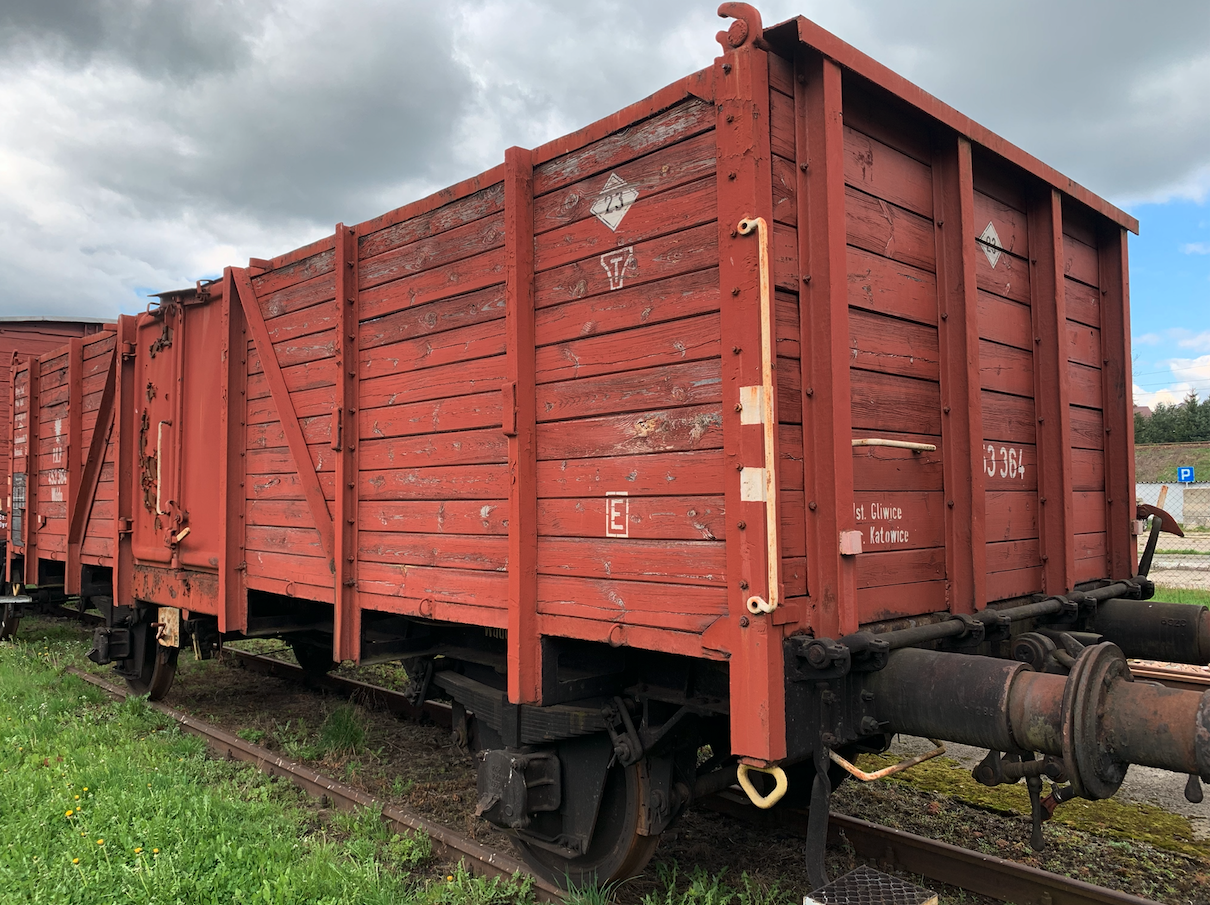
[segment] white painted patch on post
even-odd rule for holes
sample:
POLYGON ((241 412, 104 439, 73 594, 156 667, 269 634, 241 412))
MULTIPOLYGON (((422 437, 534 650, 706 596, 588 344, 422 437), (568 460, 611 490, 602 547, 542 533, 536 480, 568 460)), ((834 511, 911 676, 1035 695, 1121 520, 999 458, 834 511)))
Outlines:
POLYGON ((980 237, 980 245, 992 268, 995 268, 1001 256, 1001 250, 1003 246, 993 223, 990 221, 980 237))
POLYGON ((756 424, 764 424, 764 388, 762 384, 753 386, 744 386, 740 387, 741 425, 756 424))
POLYGON ((634 255, 632 246, 628 246, 600 255, 600 262, 608 277, 610 290, 612 291, 623 288, 626 275, 636 275, 638 266, 634 255))
POLYGON ((766 485, 766 473, 764 468, 743 467, 740 474, 741 482, 741 501, 748 502, 767 502, 766 485))
POLYGON ((606 492, 606 537, 620 537, 624 538, 629 536, 629 511, 628 492, 622 491, 606 492))
POLYGON ((599 196, 590 208, 592 214, 612 231, 616 231, 631 206, 637 200, 639 193, 637 189, 630 185, 615 173, 611 173, 605 183, 599 196))
POLYGON ((853 556, 862 553, 862 531, 842 531, 839 538, 840 552, 841 556, 853 556))

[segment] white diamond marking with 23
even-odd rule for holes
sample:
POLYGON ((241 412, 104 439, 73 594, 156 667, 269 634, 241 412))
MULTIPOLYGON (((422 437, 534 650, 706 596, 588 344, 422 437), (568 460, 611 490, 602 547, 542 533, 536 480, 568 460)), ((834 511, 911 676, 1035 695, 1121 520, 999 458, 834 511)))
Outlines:
POLYGON ((994 226, 993 222, 990 221, 980 237, 982 250, 986 256, 992 268, 995 268, 1001 256, 1002 243, 994 226))
POLYGON ((638 198, 639 191, 612 172, 606 181, 600 194, 589 210, 592 214, 612 231, 616 231, 629 209, 638 198))

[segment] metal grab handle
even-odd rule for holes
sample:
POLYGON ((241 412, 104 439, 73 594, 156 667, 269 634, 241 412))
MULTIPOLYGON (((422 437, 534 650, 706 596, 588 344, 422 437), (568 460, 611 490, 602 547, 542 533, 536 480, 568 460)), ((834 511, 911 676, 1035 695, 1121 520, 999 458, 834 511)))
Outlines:
POLYGON ((828 751, 830 759, 855 777, 866 782, 884 778, 924 762, 945 753, 946 749, 945 744, 935 739, 927 739, 936 746, 935 750, 910 758, 892 766, 870 773, 861 770, 833 750, 828 751))
POLYGON ((776 437, 773 341, 773 300, 770 283, 769 228, 763 217, 741 219, 738 225, 738 233, 746 236, 756 231, 759 245, 758 262, 761 320, 762 419, 764 426, 764 483, 766 514, 767 565, 768 600, 753 594, 746 602, 747 609, 752 615, 768 614, 777 609, 780 599, 779 579, 780 553, 778 503, 778 490, 776 484, 776 437))
POLYGON ((740 763, 737 769, 738 782, 753 804, 760 809, 768 809, 782 799, 788 788, 788 779, 784 770, 780 767, 761 768, 740 763), (753 771, 773 776, 776 784, 774 790, 766 796, 759 795, 748 776, 753 771))
POLYGON ((937 447, 932 444, 919 443, 877 438, 869 438, 852 440, 852 447, 883 447, 907 449, 917 452, 929 452, 936 451, 937 447))

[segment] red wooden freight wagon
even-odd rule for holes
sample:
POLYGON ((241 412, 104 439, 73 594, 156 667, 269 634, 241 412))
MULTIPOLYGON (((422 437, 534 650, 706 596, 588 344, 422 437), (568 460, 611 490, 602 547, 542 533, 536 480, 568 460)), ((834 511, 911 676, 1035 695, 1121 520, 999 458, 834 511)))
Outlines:
MULTIPOLYGON (((1126 249, 1135 220, 802 18, 765 30, 750 6, 725 3, 732 22, 715 64, 606 119, 536 149, 509 148, 501 165, 432 196, 270 260, 254 260, 118 326, 111 483, 98 478, 94 515, 111 517, 112 602, 94 654, 155 695, 165 691, 180 645, 206 656, 223 638, 282 635, 313 670, 340 660, 406 659, 416 694, 452 697, 461 734, 482 752, 479 812, 515 833, 526 858, 556 878, 621 877, 643 865, 660 833, 691 800, 740 778, 758 799, 754 770, 774 777, 768 804, 788 790, 826 815, 832 762, 906 731, 1048 756, 1046 771, 1072 795, 1111 795, 1130 761, 1208 774, 1210 754, 1193 743, 1201 698, 1132 684, 1119 647, 1205 659, 1210 649, 1204 617, 1164 643, 1150 584, 1136 575, 1126 249)), ((813 820, 811 856, 822 874, 822 824, 813 820)))

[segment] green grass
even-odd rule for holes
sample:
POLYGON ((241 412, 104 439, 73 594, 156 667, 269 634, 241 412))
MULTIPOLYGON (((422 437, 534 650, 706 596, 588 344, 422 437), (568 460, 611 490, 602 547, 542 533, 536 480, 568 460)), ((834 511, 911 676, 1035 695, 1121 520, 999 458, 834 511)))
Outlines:
POLYGON ((1203 590, 1169 587, 1156 584, 1154 599, 1170 602, 1210 606, 1210 591, 1203 590))
MULTIPOLYGON (((395 835, 374 811, 324 816, 300 791, 244 765, 209 759, 202 740, 181 733, 173 723, 136 698, 118 704, 59 666, 78 657, 78 631, 53 627, 0 647, 0 890, 0 903, 184 902, 195 903, 446 903, 458 905, 533 901, 526 885, 473 878, 461 871, 432 879, 428 838, 395 835)), ((358 726, 346 716, 332 725, 330 745, 359 744, 358 726)))

